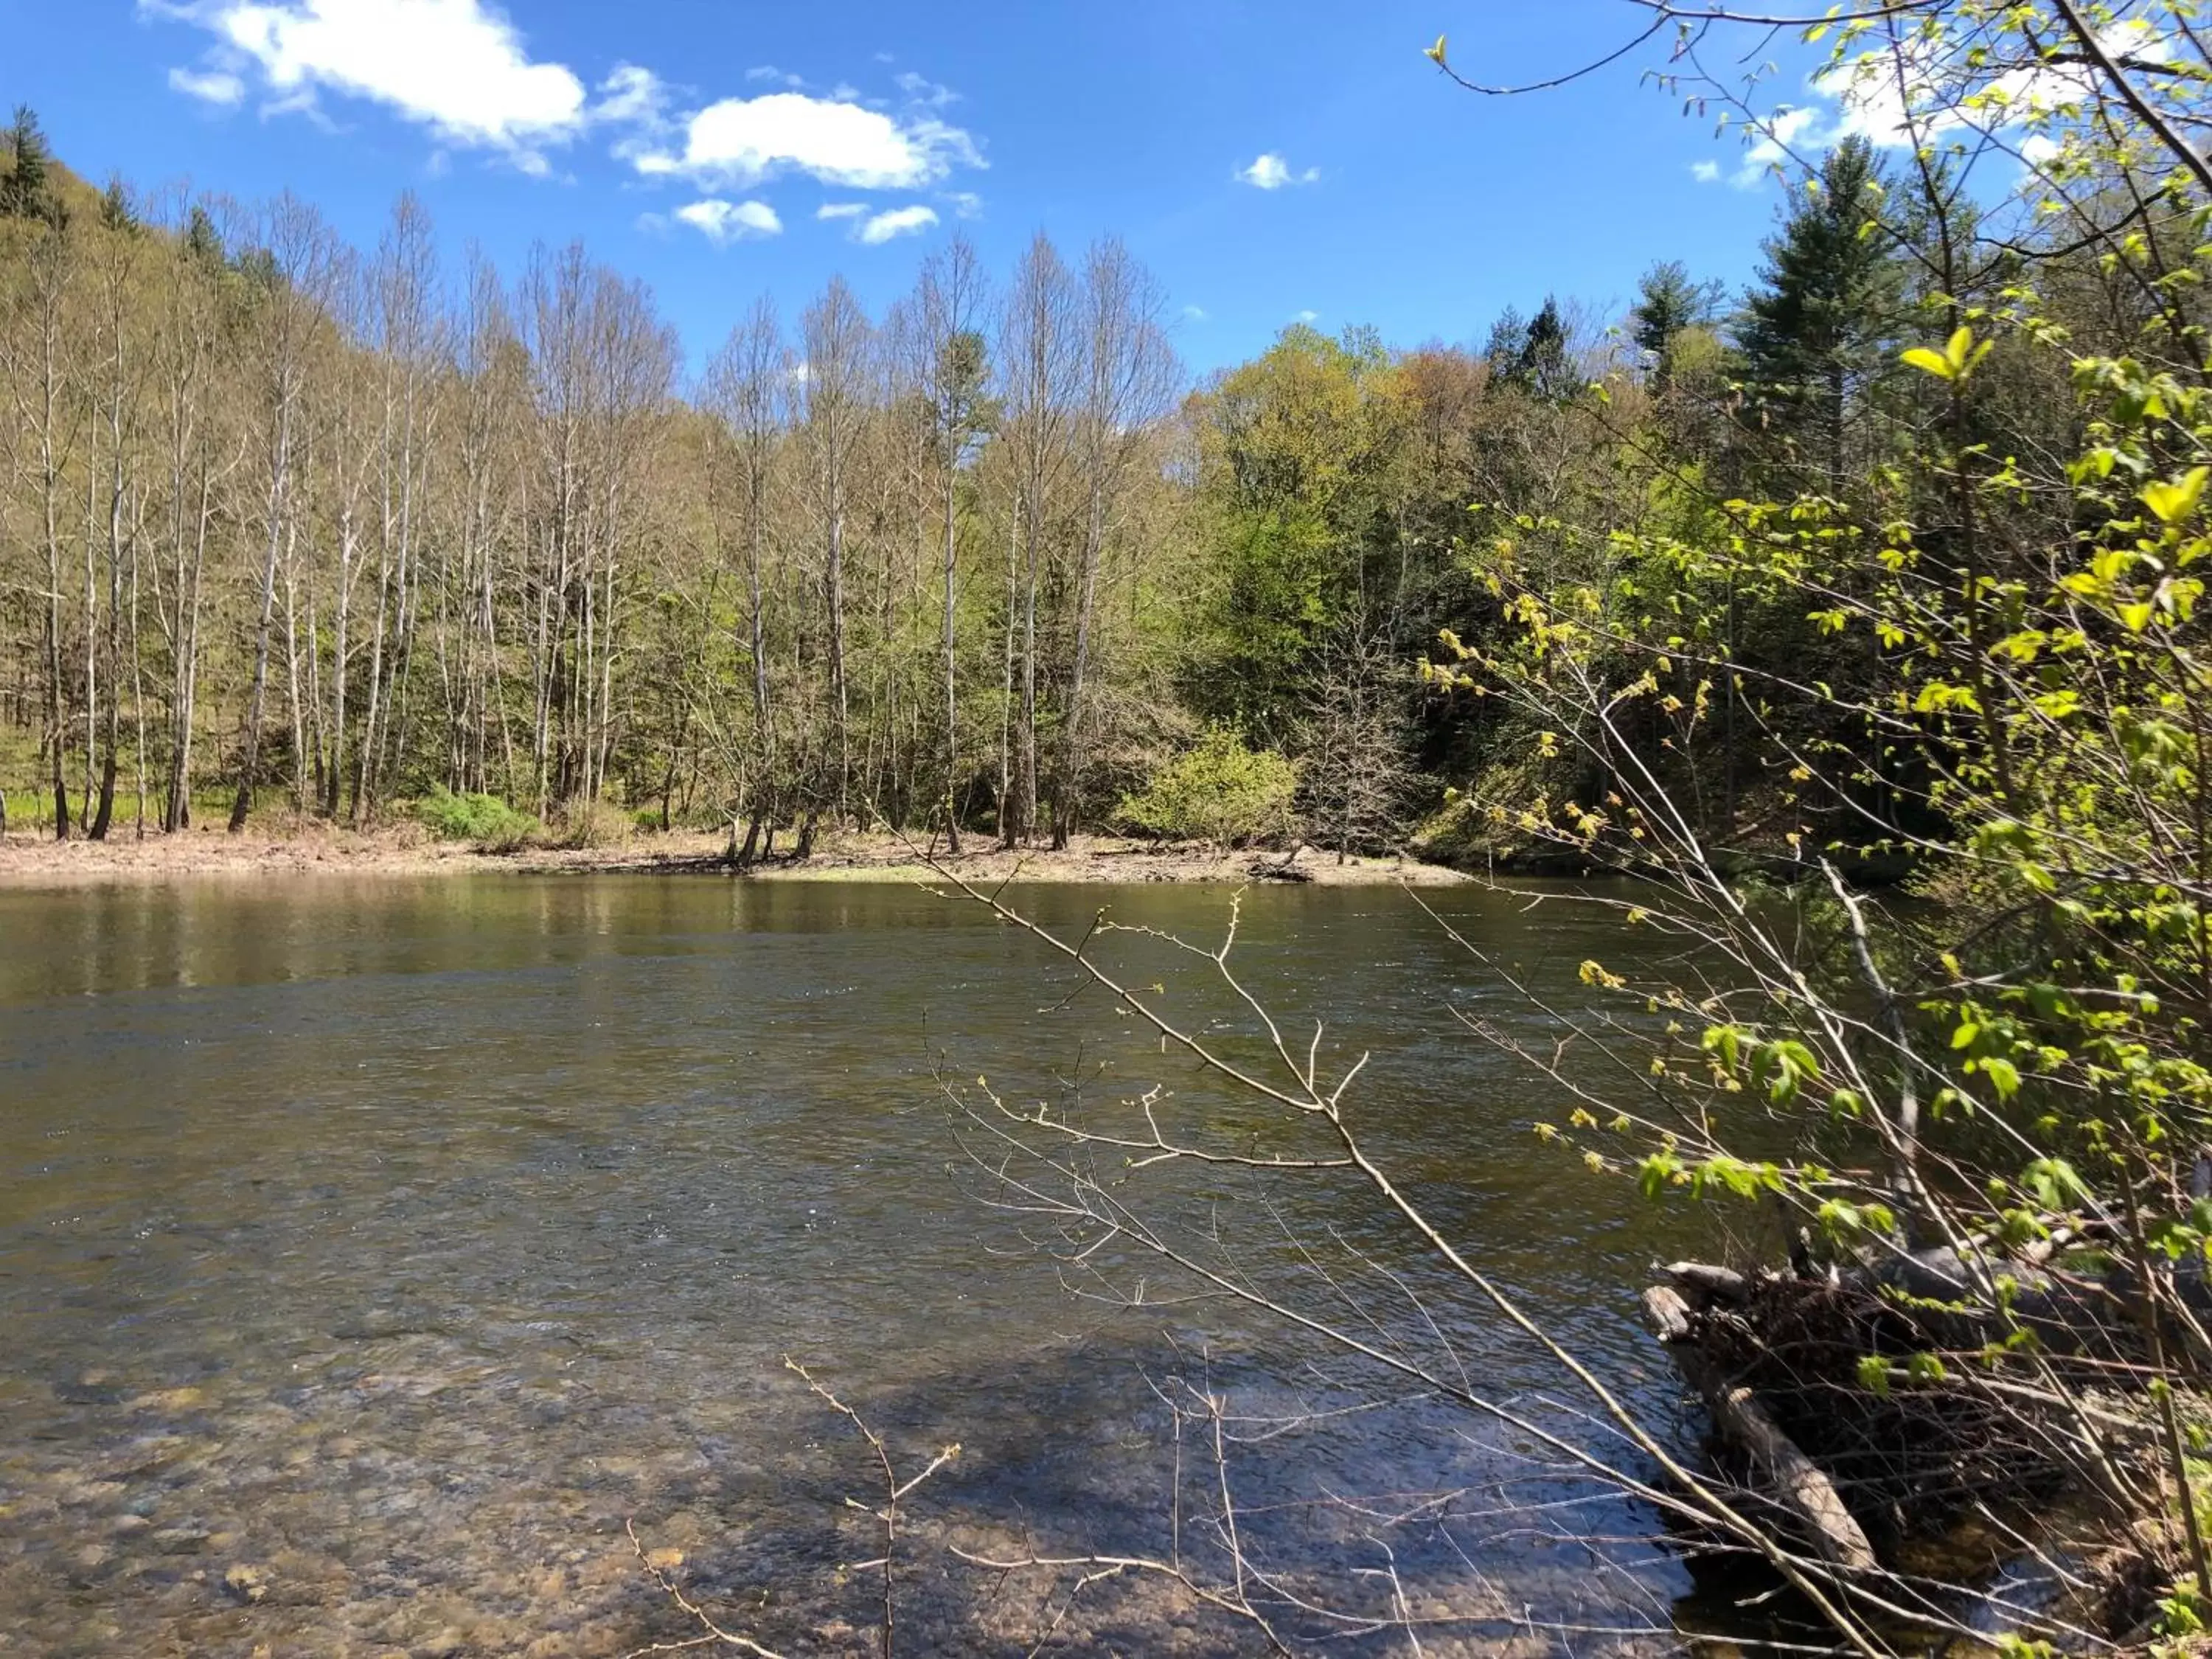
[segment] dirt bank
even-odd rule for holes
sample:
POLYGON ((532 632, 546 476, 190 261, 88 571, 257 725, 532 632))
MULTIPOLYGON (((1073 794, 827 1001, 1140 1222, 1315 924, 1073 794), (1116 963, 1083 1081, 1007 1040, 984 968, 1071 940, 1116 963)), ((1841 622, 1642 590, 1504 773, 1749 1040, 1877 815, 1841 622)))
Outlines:
MULTIPOLYGON (((777 860, 735 872, 724 860, 724 837, 708 833, 639 834, 621 844, 587 848, 533 848, 501 854, 430 840, 412 824, 360 834, 316 824, 275 830, 255 825, 235 837, 214 828, 139 839, 125 829, 102 842, 60 842, 18 831, 0 842, 0 886, 52 886, 80 883, 276 876, 419 876, 451 873, 709 873, 751 880, 852 881, 932 879, 927 843, 878 834, 824 837, 804 864, 777 860)), ((1099 836, 1077 838, 1065 852, 1038 848, 1012 854, 971 841, 969 851, 945 863, 966 880, 1094 883, 1229 883, 1279 878, 1280 853, 1224 853, 1210 848, 1172 847, 1099 836)), ((1353 859, 1339 865, 1333 854, 1306 849, 1291 864, 1292 875, 1322 885, 1448 884, 1466 879, 1455 871, 1409 860, 1353 859)))

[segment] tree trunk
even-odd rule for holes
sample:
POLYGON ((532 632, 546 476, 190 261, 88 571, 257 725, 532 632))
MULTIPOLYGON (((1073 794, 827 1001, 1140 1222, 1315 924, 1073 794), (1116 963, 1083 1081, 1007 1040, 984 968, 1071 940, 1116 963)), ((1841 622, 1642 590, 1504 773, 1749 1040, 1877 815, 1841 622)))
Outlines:
POLYGON ((269 521, 261 580, 261 603, 256 633, 254 664, 242 734, 238 787, 228 823, 229 834, 240 834, 252 808, 259 763, 259 744, 264 710, 270 641, 275 611, 276 581, 287 492, 291 412, 289 387, 281 392, 267 508, 269 521))
POLYGON ((1066 848, 1076 811, 1075 794, 1082 764, 1084 696, 1094 615, 1097 582, 1103 548, 1104 507, 1102 482, 1094 477, 1081 561, 1077 629, 1054 797, 1053 846, 1055 851, 1066 848))

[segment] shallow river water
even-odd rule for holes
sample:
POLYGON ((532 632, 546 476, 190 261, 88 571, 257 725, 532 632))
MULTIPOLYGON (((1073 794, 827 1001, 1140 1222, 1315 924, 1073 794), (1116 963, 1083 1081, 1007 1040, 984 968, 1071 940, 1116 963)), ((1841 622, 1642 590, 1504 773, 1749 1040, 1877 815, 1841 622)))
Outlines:
MULTIPOLYGON (((1026 1245, 1038 1226, 998 1208, 935 1076, 990 1077, 1015 1101, 1175 1089, 1178 1110, 1261 1122, 988 914, 902 885, 734 884, 708 877, 209 881, 0 893, 0 1652, 31 1655, 616 1655, 697 1632, 640 1570, 627 1525, 702 1606, 792 1652, 854 1651, 875 1602, 871 1524, 844 1501, 880 1492, 864 1445, 782 1363, 796 1358, 870 1418, 906 1473, 954 1440, 960 1457, 914 1497, 902 1651, 1023 1650, 1057 1615, 1048 1583, 962 1568, 947 1548, 1170 1551, 1212 1571, 1204 1518, 1220 1476, 1161 1399, 1223 1398, 1251 1549, 1357 1586, 1383 1560, 1383 1517, 1457 1494, 1389 1535, 1391 1559, 1449 1595, 1606 1630, 1668 1629, 1688 1581, 1627 1503, 1583 1503, 1527 1437, 1339 1361, 1233 1298, 1190 1302, 1121 1246, 1093 1261, 1147 1305, 1117 1310, 1026 1245)), ((1474 1036, 1451 1010, 1535 1035, 1536 1017, 1400 892, 1267 889, 1245 897, 1237 960, 1272 1007, 1333 1021, 1323 1055, 1372 1048, 1351 1115, 1443 1228, 1626 1395, 1671 1424, 1675 1391, 1634 1318, 1647 1264, 1680 1244, 1610 1182, 1529 1133, 1561 1101, 1474 1036)), ((1374 1200, 1326 1175, 1206 1185, 1164 1170, 1141 1200, 1260 1281, 1295 1286, 1468 1374, 1484 1393, 1595 1442, 1559 1370, 1448 1284, 1374 1200), (1396 1270, 1403 1299, 1378 1308, 1329 1261, 1396 1270)), ((1435 900, 1475 942, 1563 995, 1610 939, 1573 914, 1452 890, 1435 900)), ((1243 1651, 1256 1637, 1164 1595, 1102 1587, 1058 1627, 1062 1651, 1243 1651)), ((1218 890, 1030 888, 1021 903, 1079 934, 1097 911, 1214 940, 1230 901, 1218 890)), ((1237 1010, 1158 940, 1104 940, 1181 1017, 1237 1044, 1237 1010)), ((1457 1634, 1484 1649, 1553 1647, 1503 1615, 1457 1634)))

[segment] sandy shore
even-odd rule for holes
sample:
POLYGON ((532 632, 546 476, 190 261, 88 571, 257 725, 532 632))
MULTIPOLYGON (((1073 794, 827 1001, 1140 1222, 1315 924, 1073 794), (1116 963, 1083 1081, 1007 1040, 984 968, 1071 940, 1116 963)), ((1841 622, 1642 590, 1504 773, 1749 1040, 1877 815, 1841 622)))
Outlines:
MULTIPOLYGON (((706 873, 757 881, 921 881, 939 878, 921 853, 927 845, 880 834, 824 837, 806 863, 771 862, 734 872, 722 861, 725 841, 712 834, 638 835, 622 845, 585 849, 532 848, 504 854, 430 840, 412 825, 361 834, 319 825, 276 833, 252 825, 234 837, 216 828, 137 839, 126 829, 103 842, 58 842, 18 831, 0 842, 0 886, 47 887, 88 882, 155 881, 190 878, 361 876, 507 873, 706 873)), ((1067 850, 1009 853, 971 841, 969 850, 944 865, 967 881, 1242 883, 1278 878, 1261 867, 1279 866, 1280 854, 1230 853, 1099 837, 1078 837, 1067 850)), ((1466 879, 1455 871, 1409 860, 1354 859, 1340 865, 1333 854, 1306 849, 1295 860, 1295 872, 1322 885, 1450 884, 1466 879)))

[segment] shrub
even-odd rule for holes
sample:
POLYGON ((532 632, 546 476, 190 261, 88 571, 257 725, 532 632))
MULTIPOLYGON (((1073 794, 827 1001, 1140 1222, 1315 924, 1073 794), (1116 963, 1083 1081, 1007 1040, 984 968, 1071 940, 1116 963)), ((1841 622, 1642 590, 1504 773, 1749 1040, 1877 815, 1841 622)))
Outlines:
POLYGON ((1294 823, 1292 806, 1297 780, 1297 765, 1273 750, 1250 750, 1233 732, 1218 727, 1210 730, 1198 745, 1160 769, 1143 792, 1123 798, 1118 815, 1133 830, 1164 838, 1203 840, 1231 844, 1289 832, 1294 823))
POLYGON ((437 839, 471 842, 491 852, 514 851, 528 843, 543 831, 537 818, 517 811, 496 796, 484 793, 455 793, 434 785, 429 794, 416 804, 415 817, 437 839))
POLYGON ((564 848, 580 850, 627 846, 634 830, 629 816, 608 802, 594 800, 575 800, 562 810, 556 844, 564 848))

